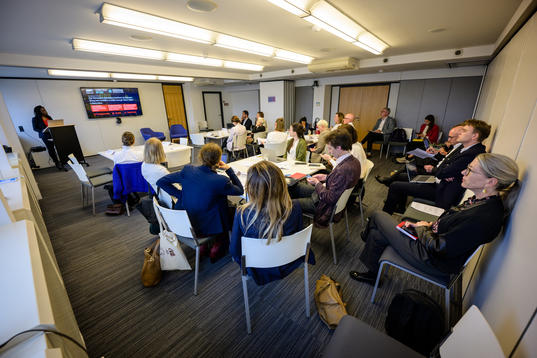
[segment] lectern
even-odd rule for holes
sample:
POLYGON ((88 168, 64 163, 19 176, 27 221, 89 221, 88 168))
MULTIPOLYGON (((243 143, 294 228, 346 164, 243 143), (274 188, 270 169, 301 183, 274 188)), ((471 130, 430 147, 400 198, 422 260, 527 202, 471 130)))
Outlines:
POLYGON ((59 161, 64 165, 68 162, 68 155, 73 153, 79 162, 88 165, 83 155, 74 125, 62 125, 60 126, 53 126, 47 127, 46 131, 50 131, 55 146, 59 161))

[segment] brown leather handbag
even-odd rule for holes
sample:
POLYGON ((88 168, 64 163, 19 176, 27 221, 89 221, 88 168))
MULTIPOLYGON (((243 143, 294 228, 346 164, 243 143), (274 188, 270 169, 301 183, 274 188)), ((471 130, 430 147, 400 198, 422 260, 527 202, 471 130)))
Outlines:
POLYGON ((335 329, 342 317, 348 314, 345 307, 346 305, 342 300, 340 294, 340 285, 329 277, 323 274, 320 279, 316 283, 316 290, 315 288, 314 296, 318 312, 321 319, 330 329, 335 329))
POLYGON ((159 248, 160 240, 161 239, 157 238, 151 247, 144 249, 144 261, 141 274, 141 278, 142 282, 145 287, 149 287, 157 285, 161 279, 162 273, 160 265, 160 261, 159 248))

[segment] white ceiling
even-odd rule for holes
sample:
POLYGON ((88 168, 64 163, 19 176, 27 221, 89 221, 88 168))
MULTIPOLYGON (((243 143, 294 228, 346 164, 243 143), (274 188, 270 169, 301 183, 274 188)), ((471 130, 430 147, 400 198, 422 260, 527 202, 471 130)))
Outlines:
MULTIPOLYGON (((129 71, 148 73, 148 66, 162 69, 162 74, 169 74, 232 78, 245 78, 253 72, 219 69, 211 75, 213 68, 130 58, 126 57, 73 51, 70 42, 74 37, 182 53, 220 58, 264 65, 267 72, 296 68, 304 65, 148 33, 152 40, 143 42, 134 40, 129 36, 146 33, 100 23, 97 12, 104 1, 92 0, 81 1, 67 0, 2 0, 0 7, 0 66, 48 67, 111 71, 116 69, 108 68, 112 62, 129 64, 129 71), (62 58, 55 67, 53 58, 62 58), (26 55, 16 57, 10 54, 26 55), (47 56, 47 61, 39 59, 47 56)), ((443 50, 494 44, 523 0, 331 0, 330 2, 390 46, 380 58, 443 50), (445 28, 443 32, 430 33, 428 29, 445 28)), ((379 58, 325 31, 313 32, 311 24, 264 0, 214 0, 219 6, 212 13, 197 13, 186 8, 186 0, 109 0, 113 4, 169 18, 211 30, 259 42, 322 59, 350 56, 363 60, 379 58)))

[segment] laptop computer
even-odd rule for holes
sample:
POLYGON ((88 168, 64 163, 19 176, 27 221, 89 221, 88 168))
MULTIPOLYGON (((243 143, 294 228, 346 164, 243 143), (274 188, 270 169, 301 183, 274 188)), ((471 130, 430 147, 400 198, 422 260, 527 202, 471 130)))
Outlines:
POLYGON ((436 180, 435 176, 429 175, 418 175, 417 171, 417 167, 413 164, 409 163, 410 164, 406 164, 406 168, 409 181, 409 182, 416 183, 434 183, 437 181, 436 180))

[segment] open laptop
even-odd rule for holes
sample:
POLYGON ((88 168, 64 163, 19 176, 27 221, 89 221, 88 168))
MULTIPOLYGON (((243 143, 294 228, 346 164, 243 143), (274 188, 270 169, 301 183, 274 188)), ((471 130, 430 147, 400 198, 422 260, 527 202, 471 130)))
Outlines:
POLYGON ((408 176, 409 182, 416 183, 435 183, 435 176, 429 175, 418 175, 417 171, 417 167, 413 164, 409 163, 407 164, 406 165, 407 174, 408 176))

